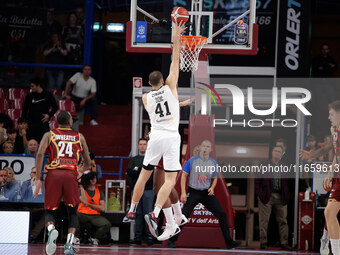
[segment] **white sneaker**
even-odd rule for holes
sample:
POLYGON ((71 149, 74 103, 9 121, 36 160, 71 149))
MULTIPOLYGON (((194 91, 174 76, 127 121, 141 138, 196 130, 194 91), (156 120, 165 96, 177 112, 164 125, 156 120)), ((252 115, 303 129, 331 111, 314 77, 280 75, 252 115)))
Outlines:
POLYGON ((93 126, 97 126, 99 124, 96 120, 92 119, 90 122, 90 125, 93 126))
POLYGON ((330 251, 329 250, 329 240, 330 242, 329 238, 321 238, 320 241, 320 254, 323 255, 328 255, 330 251))
POLYGON ((48 236, 48 240, 46 244, 45 250, 46 250, 47 255, 51 255, 55 253, 56 249, 56 240, 58 236, 58 231, 56 229, 52 229, 49 233, 48 236))
POLYGON ((90 237, 88 240, 89 240, 90 244, 95 245, 99 245, 99 240, 95 238, 90 237))
POLYGON ((80 245, 80 239, 78 237, 74 237, 73 240, 73 245, 80 245))
POLYGON ((163 241, 167 240, 173 236, 175 236, 177 234, 181 231, 177 224, 176 223, 172 225, 171 225, 167 223, 163 233, 157 238, 159 241, 163 241))
POLYGON ((188 221, 188 220, 185 215, 182 214, 181 216, 177 218, 175 214, 175 221, 178 226, 181 226, 189 222, 188 221))

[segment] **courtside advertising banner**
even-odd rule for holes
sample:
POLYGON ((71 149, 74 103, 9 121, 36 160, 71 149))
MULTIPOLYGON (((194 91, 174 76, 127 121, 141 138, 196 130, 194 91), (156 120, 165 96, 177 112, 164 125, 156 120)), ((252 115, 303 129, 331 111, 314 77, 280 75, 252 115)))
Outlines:
POLYGON ((14 155, 12 156, 0 156, 0 169, 2 169, 6 167, 11 167, 13 170, 15 174, 15 179, 18 181, 25 181, 31 178, 30 175, 31 170, 35 165, 35 156, 24 156, 14 155))

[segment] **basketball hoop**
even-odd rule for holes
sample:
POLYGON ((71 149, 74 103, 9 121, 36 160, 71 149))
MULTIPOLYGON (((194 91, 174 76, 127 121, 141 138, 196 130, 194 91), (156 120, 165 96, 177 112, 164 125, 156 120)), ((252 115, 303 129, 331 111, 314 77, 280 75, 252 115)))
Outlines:
POLYGON ((199 54, 204 45, 207 43, 207 38, 203 36, 181 36, 181 41, 180 62, 180 68, 182 72, 196 71, 198 67, 198 60, 199 54))

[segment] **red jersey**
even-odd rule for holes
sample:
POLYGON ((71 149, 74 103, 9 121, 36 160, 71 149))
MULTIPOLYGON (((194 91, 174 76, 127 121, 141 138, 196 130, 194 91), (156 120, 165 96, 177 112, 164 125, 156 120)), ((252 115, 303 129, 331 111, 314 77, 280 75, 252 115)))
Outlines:
POLYGON ((50 130, 51 138, 49 142, 48 152, 49 158, 49 163, 45 168, 46 170, 55 169, 77 170, 79 159, 80 154, 83 149, 80 140, 80 134, 77 132, 69 128, 59 128, 52 130, 50 130))

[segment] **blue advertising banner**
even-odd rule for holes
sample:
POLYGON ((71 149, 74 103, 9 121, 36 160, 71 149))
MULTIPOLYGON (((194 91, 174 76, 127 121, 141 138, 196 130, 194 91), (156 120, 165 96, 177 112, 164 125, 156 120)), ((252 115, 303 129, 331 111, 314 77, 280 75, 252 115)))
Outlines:
POLYGON ((139 43, 146 43, 147 39, 147 22, 145 21, 137 21, 136 28, 136 42, 139 43))

